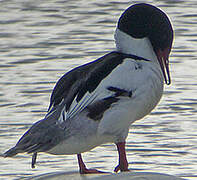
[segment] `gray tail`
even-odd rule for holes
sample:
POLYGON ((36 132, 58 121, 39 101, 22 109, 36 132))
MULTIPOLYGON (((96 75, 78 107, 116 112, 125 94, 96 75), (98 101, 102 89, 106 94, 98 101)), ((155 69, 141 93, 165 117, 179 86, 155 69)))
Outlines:
MULTIPOLYGON (((12 157, 19 153, 19 152, 16 147, 14 147, 10 149, 3 154, 3 157, 6 157, 4 158, 8 157, 12 157)), ((33 153, 32 160, 32 166, 30 167, 35 168, 36 160, 37 156, 37 152, 35 153, 33 153)))
POLYGON ((16 148, 17 147, 14 147, 10 149, 4 153, 4 157, 11 157, 16 155, 17 153, 18 155, 18 152, 16 148))

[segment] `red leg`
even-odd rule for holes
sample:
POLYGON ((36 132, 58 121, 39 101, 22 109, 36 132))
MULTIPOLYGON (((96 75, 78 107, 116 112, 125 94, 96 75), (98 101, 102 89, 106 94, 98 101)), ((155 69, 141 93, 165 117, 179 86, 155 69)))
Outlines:
POLYGON ((100 173, 104 173, 106 172, 99 171, 95 169, 87 169, 82 159, 82 158, 81 154, 77 154, 78 161, 80 174, 91 174, 100 173))
POLYGON ((125 146, 125 142, 121 142, 116 144, 119 155, 119 163, 114 170, 114 172, 123 171, 129 171, 128 166, 127 158, 126 157, 125 146))

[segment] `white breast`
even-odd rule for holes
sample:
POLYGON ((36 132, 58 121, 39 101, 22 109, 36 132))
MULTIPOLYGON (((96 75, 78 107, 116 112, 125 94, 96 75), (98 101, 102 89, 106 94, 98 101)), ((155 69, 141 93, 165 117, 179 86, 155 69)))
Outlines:
POLYGON ((148 61, 149 62, 143 61, 139 61, 137 62, 130 59, 126 59, 124 63, 114 70, 108 77, 109 79, 105 81, 110 83, 111 85, 120 88, 127 90, 132 91, 132 98, 126 97, 122 97, 120 101, 119 101, 114 105, 109 110, 105 112, 98 129, 99 134, 115 134, 120 135, 122 133, 122 138, 126 138, 124 134, 128 135, 124 132, 126 131, 130 124, 137 120, 142 118, 148 114, 152 111, 159 101, 162 95, 163 91, 163 78, 161 72, 159 68, 155 63, 148 61))

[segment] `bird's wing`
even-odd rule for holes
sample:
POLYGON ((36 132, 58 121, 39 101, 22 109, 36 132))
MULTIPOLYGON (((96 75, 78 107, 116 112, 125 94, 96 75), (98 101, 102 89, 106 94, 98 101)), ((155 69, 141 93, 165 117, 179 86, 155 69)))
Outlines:
POLYGON ((51 96, 51 100, 48 113, 49 115, 54 112, 57 106, 64 103, 64 107, 61 114, 59 118, 60 123, 64 121, 69 118, 71 118, 83 110, 89 105, 100 100, 109 97, 105 90, 102 91, 101 85, 101 81, 102 81, 119 65, 120 65, 127 56, 124 54, 116 52, 112 52, 94 61, 76 68, 65 74, 57 83, 53 91, 51 96), (97 89, 101 89, 100 91, 97 89))
POLYGON ((49 115, 54 112, 54 111, 58 105, 63 104, 64 108, 63 108, 59 118, 57 120, 60 124, 73 117, 84 110, 84 109, 88 109, 90 117, 93 117, 93 114, 98 114, 93 118, 98 118, 100 110, 102 112, 109 108, 111 104, 117 101, 117 97, 121 95, 125 96, 125 94, 130 94, 130 92, 126 92, 124 88, 114 86, 107 77, 115 70, 117 66, 121 65, 123 63, 124 59, 128 58, 136 60, 143 60, 147 61, 149 60, 137 56, 124 54, 119 52, 112 52, 94 61, 76 68, 65 74, 57 83, 52 93, 51 98, 48 114, 49 115))

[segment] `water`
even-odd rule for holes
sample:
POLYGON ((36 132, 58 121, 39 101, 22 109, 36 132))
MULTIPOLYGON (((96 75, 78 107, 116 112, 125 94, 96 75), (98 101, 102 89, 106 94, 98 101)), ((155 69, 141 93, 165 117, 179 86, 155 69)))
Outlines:
MULTIPOLYGON (((42 118, 46 113, 49 103, 50 94, 57 80, 66 72, 76 66, 93 60, 115 49, 113 35, 116 23, 120 15, 129 5, 141 1, 132 1, 122 0, 118 2, 111 0, 90 1, 84 0, 73 1, 59 0, 49 0, 45 1, 39 0, 0 0, 0 103, 0 153, 13 146, 19 138, 31 124, 42 118)), ((196 52, 197 40, 197 4, 196 0, 150 0, 149 2, 161 8, 169 15, 175 30, 175 39, 170 60, 171 62, 172 86, 166 86, 165 94, 156 109, 144 119, 137 122, 131 127, 127 142, 127 152, 131 170, 140 172, 144 171, 166 173, 190 179, 197 176, 197 94, 197 56, 196 52)), ((78 171, 76 156, 54 156, 42 153, 38 157, 37 169, 30 169, 31 159, 29 155, 22 154, 12 158, 0 158, 0 179, 14 179, 48 173, 78 171)), ((97 168, 111 172, 117 163, 117 153, 114 145, 108 144, 99 147, 83 155, 88 167, 97 168)))

